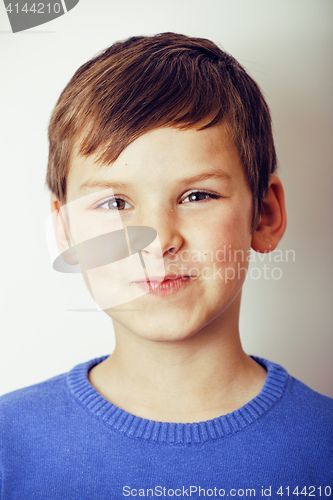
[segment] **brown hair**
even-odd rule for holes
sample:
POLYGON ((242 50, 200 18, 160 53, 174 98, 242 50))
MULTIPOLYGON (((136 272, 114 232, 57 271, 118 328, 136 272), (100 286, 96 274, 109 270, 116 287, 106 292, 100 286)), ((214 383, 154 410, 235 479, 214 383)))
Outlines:
POLYGON ((49 127, 49 158, 46 183, 62 204, 66 202, 66 182, 74 143, 78 143, 80 155, 97 153, 99 161, 105 165, 113 162, 128 145, 144 133, 157 127, 170 126, 185 129, 206 122, 200 129, 207 128, 225 119, 233 132, 233 137, 244 167, 245 174, 253 197, 253 211, 252 228, 256 223, 267 188, 270 175, 276 169, 276 158, 269 109, 258 86, 237 61, 209 40, 172 33, 164 33, 153 36, 134 37, 114 44, 79 68, 61 94, 52 115, 49 127))

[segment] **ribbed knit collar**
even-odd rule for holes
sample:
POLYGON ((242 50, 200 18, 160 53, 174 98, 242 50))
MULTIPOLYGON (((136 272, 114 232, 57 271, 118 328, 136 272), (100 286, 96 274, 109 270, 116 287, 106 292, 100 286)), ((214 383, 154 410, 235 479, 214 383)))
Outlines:
POLYGON ((152 421, 135 416, 114 405, 97 392, 88 379, 88 371, 108 357, 104 356, 78 365, 67 374, 67 382, 72 395, 92 414, 103 421, 109 428, 119 432, 131 438, 155 442, 174 444, 196 444, 219 439, 230 436, 244 429, 259 419, 270 410, 283 395, 288 377, 286 370, 280 366, 264 359, 252 356, 254 360, 263 366, 267 371, 266 381, 260 393, 242 407, 230 413, 211 420, 195 423, 172 423, 152 421))

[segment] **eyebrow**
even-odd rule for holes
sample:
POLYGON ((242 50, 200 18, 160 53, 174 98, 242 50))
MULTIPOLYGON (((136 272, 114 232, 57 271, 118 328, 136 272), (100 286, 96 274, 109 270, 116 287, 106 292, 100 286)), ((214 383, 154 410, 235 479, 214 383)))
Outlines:
POLYGON ((177 181, 177 184, 181 186, 188 184, 194 183, 210 179, 225 180, 231 180, 231 175, 224 171, 219 169, 220 170, 216 170, 208 172, 204 172, 195 176, 188 178, 184 178, 177 181))
POLYGON ((126 183, 112 181, 94 180, 88 180, 82 184, 81 185, 79 189, 80 193, 81 192, 87 189, 93 189, 97 188, 106 189, 112 188, 113 189, 125 189, 129 187, 126 183))
MULTIPOLYGON (((177 186, 183 186, 189 184, 198 182, 210 179, 225 180, 231 180, 231 176, 226 172, 222 170, 215 170, 208 172, 204 172, 195 176, 181 179, 177 180, 177 186)), ((94 180, 92 179, 87 181, 80 185, 79 191, 81 192, 87 189, 93 189, 97 188, 106 189, 126 189, 130 187, 127 183, 113 181, 103 180, 94 180)))

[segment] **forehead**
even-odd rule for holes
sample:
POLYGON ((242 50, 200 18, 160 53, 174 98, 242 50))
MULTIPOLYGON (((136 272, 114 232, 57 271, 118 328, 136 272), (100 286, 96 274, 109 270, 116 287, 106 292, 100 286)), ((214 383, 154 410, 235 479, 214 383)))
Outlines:
POLYGON ((213 177, 233 183, 244 182, 243 168, 236 148, 228 127, 224 124, 219 124, 203 130, 192 128, 184 130, 178 128, 166 127, 155 129, 144 134, 130 144, 111 165, 102 165, 98 160, 98 155, 83 156, 78 153, 78 147, 74 148, 67 184, 68 200, 83 196, 92 190, 104 189, 112 186, 117 189, 152 187, 156 190, 158 186, 179 186, 188 179, 204 180, 213 177))

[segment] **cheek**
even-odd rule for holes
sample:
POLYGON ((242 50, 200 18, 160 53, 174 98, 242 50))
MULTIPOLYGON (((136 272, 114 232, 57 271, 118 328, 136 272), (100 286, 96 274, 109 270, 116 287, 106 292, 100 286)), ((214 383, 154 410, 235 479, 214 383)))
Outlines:
POLYGON ((234 249, 241 249, 246 250, 251 248, 251 206, 244 206, 242 202, 235 206, 228 208, 213 216, 206 218, 195 233, 195 240, 197 245, 203 248, 217 251, 225 245, 234 249))
POLYGON ((241 286, 245 279, 247 271, 249 256, 251 248, 251 235, 250 231, 251 215, 251 208, 250 203, 244 207, 244 203, 239 202, 238 204, 233 203, 232 207, 224 207, 219 214, 215 213, 213 217, 207 217, 203 224, 200 225, 195 233, 193 242, 200 251, 202 258, 201 264, 205 269, 205 275, 209 283, 217 285, 222 281, 224 285, 223 290, 226 284, 229 290, 232 288, 241 286))

